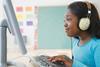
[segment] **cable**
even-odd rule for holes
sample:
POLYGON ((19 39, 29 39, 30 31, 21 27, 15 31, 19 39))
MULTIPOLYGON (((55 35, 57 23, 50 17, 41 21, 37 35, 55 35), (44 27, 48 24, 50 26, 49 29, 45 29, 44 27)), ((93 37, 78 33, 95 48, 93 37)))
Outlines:
POLYGON ((72 62, 74 58, 73 53, 73 40, 71 36, 71 48, 72 60, 72 62))

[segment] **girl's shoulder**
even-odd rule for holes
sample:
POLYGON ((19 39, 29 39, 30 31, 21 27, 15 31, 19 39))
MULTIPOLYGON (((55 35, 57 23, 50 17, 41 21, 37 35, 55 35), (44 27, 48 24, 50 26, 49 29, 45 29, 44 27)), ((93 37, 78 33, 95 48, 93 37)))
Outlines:
POLYGON ((96 48, 100 48, 100 39, 96 38, 93 38, 92 41, 92 45, 91 46, 94 51, 96 48))
POLYGON ((100 39, 98 38, 92 38, 92 42, 96 45, 99 45, 100 43, 100 39))

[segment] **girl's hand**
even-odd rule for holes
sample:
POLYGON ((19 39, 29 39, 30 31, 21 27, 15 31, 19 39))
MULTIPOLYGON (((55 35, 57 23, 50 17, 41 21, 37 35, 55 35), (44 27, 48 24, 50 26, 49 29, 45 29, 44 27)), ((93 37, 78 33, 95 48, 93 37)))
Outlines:
POLYGON ((57 62, 58 61, 63 62, 66 66, 67 67, 72 67, 72 60, 68 57, 64 55, 57 55, 59 56, 54 56, 47 59, 52 62, 57 62))

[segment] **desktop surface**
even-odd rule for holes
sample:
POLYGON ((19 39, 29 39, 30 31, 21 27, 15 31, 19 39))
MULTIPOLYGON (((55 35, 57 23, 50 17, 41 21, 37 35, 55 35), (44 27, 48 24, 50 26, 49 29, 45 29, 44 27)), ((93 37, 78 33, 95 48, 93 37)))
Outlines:
MULTIPOLYGON (((70 49, 36 49, 35 51, 33 48, 28 48, 28 52, 32 57, 40 56, 41 55, 55 56, 55 55, 66 55, 69 56, 71 58, 71 50, 70 49)), ((25 67, 36 67, 36 64, 33 64, 30 62, 30 59, 28 57, 23 56, 21 53, 18 51, 17 50, 13 50, 13 49, 8 50, 8 54, 7 57, 8 57, 8 60, 11 60, 14 61, 19 64, 19 67, 23 67, 21 65, 25 65, 25 67)), ((8 66, 8 67, 14 67, 14 66, 8 66)), ((23 66, 24 67, 24 66, 23 66)))

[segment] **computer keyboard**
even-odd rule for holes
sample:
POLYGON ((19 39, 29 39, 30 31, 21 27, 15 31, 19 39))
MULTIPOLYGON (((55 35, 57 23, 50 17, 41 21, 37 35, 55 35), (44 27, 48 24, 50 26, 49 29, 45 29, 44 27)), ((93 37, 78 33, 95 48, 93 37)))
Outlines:
POLYGON ((48 61, 49 56, 41 55, 39 56, 35 56, 34 58, 38 65, 38 67, 65 67, 65 65, 61 62, 55 62, 55 63, 48 61))

